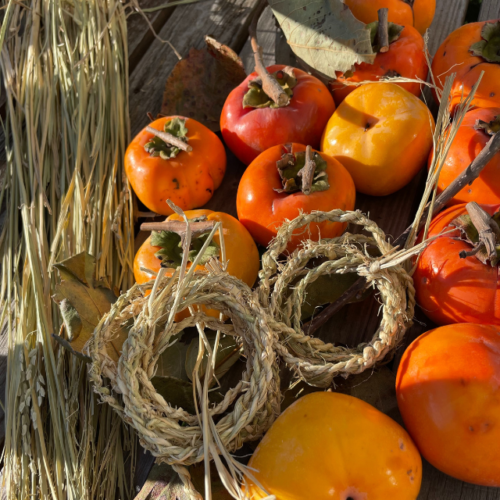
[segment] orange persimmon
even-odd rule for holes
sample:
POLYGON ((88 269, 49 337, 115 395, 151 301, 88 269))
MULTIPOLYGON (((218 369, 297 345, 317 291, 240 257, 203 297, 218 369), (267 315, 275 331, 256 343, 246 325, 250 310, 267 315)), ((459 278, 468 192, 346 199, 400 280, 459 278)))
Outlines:
POLYGON ((451 33, 444 41, 437 51, 432 64, 432 70, 438 85, 442 88, 446 78, 452 73, 456 73, 451 92, 451 104, 452 110, 459 103, 463 95, 467 96, 478 80, 481 72, 485 72, 472 102, 473 106, 481 108, 500 106, 500 91, 498 85, 500 78, 500 21, 486 21, 466 24, 451 33))
MULTIPOLYGON (((477 230, 470 226, 467 216, 466 206, 462 204, 453 206, 437 215, 430 224, 428 237, 438 236, 441 232, 457 229, 437 237, 420 254, 415 272, 413 276, 417 302, 425 314, 434 322, 439 325, 454 323, 470 322, 500 325, 500 284, 498 278, 499 270, 497 265, 493 266, 480 260, 481 253, 460 258, 460 252, 471 252, 477 239, 477 230), (468 241, 469 235, 475 237, 475 241, 468 241)), ((493 215, 499 210, 500 205, 480 205, 488 214, 493 215)))
MULTIPOLYGON (((448 187, 476 158, 481 152, 491 138, 491 135, 500 130, 500 107, 495 108, 479 108, 469 111, 465 116, 452 144, 440 173, 437 186, 439 193, 448 187)), ((449 205, 475 201, 481 204, 500 204, 500 153, 496 153, 493 157, 471 184, 466 186, 450 200, 449 205)), ((432 162, 433 155, 431 151, 429 158, 429 169, 432 162)))
MULTIPOLYGON (((416 29, 409 25, 405 27, 389 23, 389 39, 390 43, 388 52, 380 52, 377 37, 378 21, 369 25, 372 35, 372 44, 374 52, 377 53, 373 64, 363 63, 356 64, 353 71, 345 74, 338 74, 337 80, 332 81, 329 86, 332 91, 336 105, 339 106, 346 96, 354 90, 356 86, 344 84, 368 81, 376 81, 383 77, 401 77, 426 81, 428 73, 428 68, 424 51, 424 42, 422 37, 416 29)), ((421 92, 421 84, 417 82, 402 82, 397 84, 414 95, 419 96, 421 92)))
MULTIPOLYGON (((393 500, 416 500, 420 489, 422 470, 422 465, 419 453, 406 431, 392 419, 364 401, 344 394, 328 392, 317 392, 302 397, 283 412, 263 438, 249 462, 249 467, 260 485, 278 500, 393 500)), ((267 494, 251 483, 249 494, 255 500, 267 498, 267 494)))
POLYGON ((226 154, 222 142, 211 130, 195 120, 181 117, 163 117, 149 124, 154 129, 167 132, 187 143, 193 149, 187 152, 171 146, 144 128, 129 145, 125 155, 125 172, 134 191, 142 203, 150 210, 162 215, 169 215, 173 213, 166 201, 169 199, 183 210, 188 210, 202 206, 208 202, 221 183, 226 170, 226 154))
POLYGON ((442 327, 424 333, 411 344, 403 355, 398 371, 396 385, 398 405, 406 427, 422 455, 433 465, 443 472, 463 481, 488 486, 500 487, 500 456, 496 443, 500 443, 500 330, 497 326, 461 323, 442 327))
MULTIPOLYGON (((335 209, 353 210, 355 201, 355 190, 353 180, 345 168, 339 162, 325 154, 312 150, 312 158, 315 164, 314 178, 309 194, 305 190, 299 173, 305 162, 305 146, 297 144, 275 146, 262 153, 249 165, 240 181, 237 194, 237 206, 238 218, 258 243, 265 246, 276 236, 278 229, 286 219, 292 220, 302 212, 309 213, 315 210, 328 211, 335 209), (284 168, 279 167, 277 162, 284 162, 284 168)), ((326 221, 321 223, 311 223, 308 231, 299 230, 292 238, 287 249, 292 252, 304 239, 317 240, 321 237, 328 238, 339 236, 344 232, 345 224, 326 221)))
POLYGON ((378 18, 377 13, 380 8, 388 8, 389 12, 389 22, 391 22, 406 26, 414 26, 422 36, 431 24, 434 17, 436 5, 436 0, 344 0, 344 2, 350 9, 355 17, 366 24, 376 21, 378 18))

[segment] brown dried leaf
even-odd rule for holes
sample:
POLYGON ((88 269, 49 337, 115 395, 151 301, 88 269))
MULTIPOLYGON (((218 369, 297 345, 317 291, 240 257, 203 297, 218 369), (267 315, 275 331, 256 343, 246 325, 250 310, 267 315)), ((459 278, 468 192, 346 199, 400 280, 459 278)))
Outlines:
MULTIPOLYGON (((83 252, 53 266, 58 270, 61 282, 56 286, 56 292, 53 297, 54 301, 58 303, 60 307, 69 344, 72 350, 81 353, 84 346, 91 336, 95 328, 104 314, 108 312, 117 298, 116 294, 111 290, 108 281, 95 281, 95 257, 83 252)), ((117 361, 124 341, 127 337, 127 329, 120 329, 116 337, 111 343, 112 348, 108 351, 111 358, 117 361)))
POLYGON ((205 41, 208 46, 200 50, 192 49, 187 57, 178 62, 166 82, 161 113, 165 115, 179 115, 192 118, 202 123, 215 132, 220 131, 220 114, 225 101, 230 92, 247 77, 241 59, 232 49, 218 42, 213 38, 206 36, 205 41))

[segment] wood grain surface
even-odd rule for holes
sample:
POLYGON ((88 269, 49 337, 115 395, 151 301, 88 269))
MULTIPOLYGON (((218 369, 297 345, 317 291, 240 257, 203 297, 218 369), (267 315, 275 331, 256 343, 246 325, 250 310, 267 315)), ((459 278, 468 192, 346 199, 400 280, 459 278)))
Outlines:
POLYGON ((500 0, 482 0, 481 8, 479 16, 479 21, 491 20, 495 20, 500 18, 500 0))
MULTIPOLYGON (((200 48, 204 46, 204 35, 210 35, 220 42, 230 46, 233 50, 240 52, 247 38, 247 30, 253 10, 257 4, 256 0, 217 0, 177 7, 157 35, 164 40, 169 40, 181 56, 186 56, 191 48, 200 48)), ((179 59, 172 49, 167 44, 155 39, 146 51, 132 73, 130 79, 130 118, 133 137, 149 122, 146 113, 151 112, 154 116, 160 111, 165 83, 168 76, 179 59)))

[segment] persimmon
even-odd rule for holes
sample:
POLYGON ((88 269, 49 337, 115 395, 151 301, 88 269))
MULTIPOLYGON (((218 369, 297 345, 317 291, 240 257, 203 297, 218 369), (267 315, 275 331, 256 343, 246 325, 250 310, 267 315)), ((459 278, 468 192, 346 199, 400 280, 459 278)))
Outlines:
MULTIPOLYGON (((202 209, 184 212, 187 218, 192 221, 203 220, 222 222, 228 273, 239 278, 251 287, 255 283, 260 265, 260 259, 256 245, 248 231, 237 219, 226 213, 202 209)), ((157 273, 162 265, 173 271, 180 264, 182 256, 182 249, 180 245, 180 236, 173 232, 162 231, 153 233, 142 245, 137 252, 134 261, 134 276, 137 283, 144 283, 152 279, 151 275, 140 268, 147 269, 157 273)), ((202 262, 206 262, 208 258, 220 255, 220 235, 217 231, 214 236, 214 240, 202 262)), ((193 239, 191 246, 192 250, 189 261, 193 261, 210 231, 193 239)), ((179 215, 173 214, 165 220, 170 221, 184 221, 179 215)), ((202 271, 205 267, 201 265, 197 268, 202 271)))
MULTIPOLYGON (((426 81, 428 74, 428 67, 425 56, 423 39, 419 32, 410 25, 402 26, 389 22, 389 49, 385 52, 381 51, 377 34, 379 22, 375 21, 369 25, 371 35, 373 51, 377 54, 373 64, 363 63, 356 64, 353 72, 348 72, 344 74, 338 74, 337 80, 333 81, 329 86, 332 91, 336 105, 339 106, 346 96, 354 90, 356 86, 345 84, 367 81, 374 81, 384 77, 401 77, 426 81)), ((421 85, 417 82, 402 82, 397 84, 414 95, 419 96, 421 92, 421 85)))
MULTIPOLYGON (((500 107, 495 108, 478 108, 470 111, 466 114, 451 146, 444 165, 441 170, 438 181, 438 192, 442 192, 471 164, 483 149, 493 134, 500 130, 500 107)), ((450 200, 449 205, 475 201, 482 204, 500 204, 500 153, 497 153, 484 168, 472 183, 464 188, 450 200)), ((433 156, 432 151, 429 160, 429 168, 430 168, 433 156)))
MULTIPOLYGON (((225 252, 228 273, 240 279, 252 288, 256 280, 260 266, 260 257, 256 245, 248 231, 237 219, 226 213, 202 209, 185 212, 186 217, 192 221, 208 220, 222 222, 225 252)), ((141 246, 135 255, 134 264, 134 276, 137 283, 141 284, 155 278, 147 270, 157 273, 162 266, 167 268, 166 276, 172 276, 176 268, 180 265, 182 257, 181 238, 176 232, 162 231, 152 233, 141 246)), ((196 270, 204 271, 204 265, 210 257, 220 257, 220 235, 218 230, 196 270)), ((210 231, 206 232, 192 239, 190 257, 190 262, 196 258, 210 231)), ((165 219, 169 221, 184 221, 179 215, 174 214, 165 219)), ((217 318, 220 312, 204 308, 207 313, 217 318)), ((187 316, 189 312, 183 312, 175 318, 179 320, 187 316)))
MULTIPOLYGON (((329 156, 310 149, 311 167, 310 183, 307 187, 304 176, 306 171, 306 147, 296 143, 292 144, 275 146, 262 153, 249 165, 240 181, 237 194, 237 208, 238 218, 258 243, 265 246, 276 236, 278 229, 286 219, 293 220, 300 212, 309 213, 315 210, 328 211, 338 208, 344 210, 353 210, 355 201, 355 188, 351 177, 345 168, 337 161, 329 156)), ((311 224, 308 232, 301 231, 292 237, 287 249, 292 252, 304 239, 317 240, 321 237, 330 238, 342 235, 346 225, 339 223, 326 221, 318 224, 311 224)))
POLYGON ((390 83, 372 83, 359 87, 348 95, 333 114, 325 129, 321 143, 321 150, 341 162, 350 173, 356 186, 356 190, 368 195, 381 196, 393 193, 406 185, 426 163, 433 141, 434 120, 426 105, 416 97, 396 84, 390 83))
POLYGON ((344 2, 350 9, 355 17, 366 24, 372 23, 378 19, 377 13, 380 8, 388 8, 389 12, 389 22, 391 22, 406 26, 413 26, 422 36, 430 26, 434 17, 436 5, 436 0, 344 0, 344 2))
MULTIPOLYGON (((429 237, 436 236, 445 231, 449 232, 440 236, 430 243, 420 255, 413 278, 417 301, 425 314, 438 325, 467 322, 500 325, 500 302, 498 274, 498 266, 496 262, 492 263, 483 251, 470 255, 478 244, 478 231, 468 215, 466 205, 462 204, 453 206, 437 215, 430 224, 429 237)), ((498 205, 480 205, 487 214, 494 215, 500 209, 498 205)), ((500 221, 498 214, 494 216, 494 221, 500 221)))
POLYGON ((456 73, 451 92, 451 104, 452 110, 459 103, 463 95, 467 96, 478 80, 481 72, 485 73, 472 101, 472 105, 479 108, 494 107, 500 107, 500 91, 497 84, 500 79, 500 21, 486 21, 466 24, 454 31, 446 38, 437 51, 432 64, 432 71, 436 78, 436 83, 442 88, 446 78, 452 73, 456 73))
POLYGON ((168 143, 145 128, 133 140, 128 147, 125 156, 125 172, 134 191, 142 203, 149 209, 161 215, 169 215, 173 213, 167 203, 168 198, 185 211, 202 206, 208 202, 221 183, 226 170, 226 154, 222 142, 211 130, 195 120, 181 117, 163 117, 152 122, 149 127, 160 132, 167 132, 189 146, 190 151, 184 151, 173 145, 168 143))
POLYGON ((252 73, 237 87, 229 95, 224 105, 221 116, 221 130, 225 143, 244 164, 248 165, 262 152, 273 146, 290 142, 303 143, 318 148, 322 132, 335 107, 334 101, 327 87, 318 79, 299 69, 277 65, 267 67, 268 72, 275 76, 282 87, 291 98, 288 105, 279 107, 266 95, 259 84, 257 73, 252 73))
MULTIPOLYGON (((419 453, 406 431, 392 419, 364 401, 344 394, 328 392, 317 392, 302 397, 281 414, 259 444, 248 464, 259 483, 278 500, 366 500, 416 500, 421 484, 422 465, 419 453)), ((253 484, 249 488, 251 498, 262 499, 268 496, 259 488, 253 484)))
POLYGON ((411 344, 403 355, 398 371, 396 385, 398 405, 406 427, 421 453, 430 463, 443 472, 463 481, 486 486, 500 486, 500 456, 497 445, 500 441, 500 332, 498 326, 462 323, 441 327, 424 333, 411 344))

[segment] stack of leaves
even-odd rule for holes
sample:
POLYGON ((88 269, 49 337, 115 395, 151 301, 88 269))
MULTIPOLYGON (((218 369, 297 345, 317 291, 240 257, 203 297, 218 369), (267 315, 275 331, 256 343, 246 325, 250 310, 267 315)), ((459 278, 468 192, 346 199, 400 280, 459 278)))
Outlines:
POLYGON ((64 324, 58 306, 52 301, 57 281, 54 263, 85 251, 94 256, 96 267, 58 268, 64 280, 81 279, 97 290, 105 279, 115 291, 128 288, 133 281, 133 219, 130 193, 122 168, 123 155, 129 140, 128 107, 128 60, 125 10, 119 0, 35 0, 23 2, 2 0, 2 8, 6 7, 0 40, 3 44, 1 66, 6 90, 7 112, 5 127, 7 164, 0 201, 7 218, 0 235, 0 253, 2 261, 2 322, 8 322, 9 340, 7 383, 7 418, 4 463, 8 499, 35 498, 64 500, 130 498, 132 494, 130 468, 135 456, 135 438, 109 407, 98 404, 87 379, 86 364, 63 349, 51 337, 66 324, 69 333, 82 341, 92 329, 93 317, 78 317, 67 307, 64 324))

